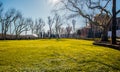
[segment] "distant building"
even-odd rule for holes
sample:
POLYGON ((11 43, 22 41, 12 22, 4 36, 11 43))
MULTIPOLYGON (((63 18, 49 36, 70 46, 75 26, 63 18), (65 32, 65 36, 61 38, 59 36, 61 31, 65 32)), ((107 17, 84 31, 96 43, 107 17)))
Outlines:
POLYGON ((97 38, 101 37, 101 30, 98 26, 91 24, 93 25, 88 25, 85 27, 81 29, 79 29, 81 34, 80 35, 81 38, 92 38, 97 37, 97 38))
MULTIPOLYGON (((85 27, 81 29, 78 29, 82 32, 81 33, 80 37, 85 38, 94 38, 95 37, 100 38, 102 33, 102 31, 100 27, 93 24, 92 25, 88 25, 85 27)), ((116 28, 117 26, 117 32, 116 30, 117 37, 120 37, 120 17, 117 17, 117 24, 116 28)), ((111 22, 109 27, 108 36, 108 37, 112 37, 111 36, 112 32, 111 34, 112 26, 112 22, 111 22)))
MULTIPOLYGON (((120 37, 120 17, 117 17, 117 23, 116 28, 117 26, 116 36, 119 37, 120 37)), ((110 28, 108 32, 108 37, 111 37, 112 33, 111 31, 112 29, 112 21, 110 27, 110 28)))
MULTIPOLYGON (((117 22, 117 26, 116 24, 117 30, 120 30, 120 17, 118 17, 116 18, 117 22)), ((112 23, 111 21, 109 31, 113 30, 112 29, 112 23)))

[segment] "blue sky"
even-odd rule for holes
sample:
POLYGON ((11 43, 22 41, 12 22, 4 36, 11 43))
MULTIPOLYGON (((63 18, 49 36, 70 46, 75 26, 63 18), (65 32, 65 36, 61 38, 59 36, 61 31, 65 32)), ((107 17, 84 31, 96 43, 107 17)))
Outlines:
POLYGON ((30 17, 34 19, 41 17, 42 18, 47 18, 47 16, 49 16, 51 12, 52 8, 52 4, 51 6, 48 0, 1 0, 3 3, 4 9, 7 10, 11 8, 14 8, 22 12, 23 16, 26 17, 30 17))

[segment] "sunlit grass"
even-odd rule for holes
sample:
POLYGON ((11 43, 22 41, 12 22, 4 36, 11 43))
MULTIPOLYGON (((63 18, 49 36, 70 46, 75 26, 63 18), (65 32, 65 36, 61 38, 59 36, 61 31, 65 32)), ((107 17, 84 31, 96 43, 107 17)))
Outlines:
POLYGON ((109 72, 107 71, 114 72, 119 72, 120 70, 120 51, 104 47, 96 46, 92 45, 92 41, 81 40, 67 39, 62 39, 58 40, 54 39, 48 39, 44 40, 23 40, 17 41, 19 40, 9 41, 0 41, 0 72, 13 72, 17 71, 26 72, 77 72, 81 71, 90 72, 109 72))

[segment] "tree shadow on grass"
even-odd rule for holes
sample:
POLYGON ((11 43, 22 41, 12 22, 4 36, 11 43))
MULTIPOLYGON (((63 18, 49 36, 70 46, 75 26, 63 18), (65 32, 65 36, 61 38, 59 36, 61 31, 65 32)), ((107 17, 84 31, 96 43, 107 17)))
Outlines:
POLYGON ((109 48, 110 48, 120 51, 120 45, 113 45, 109 43, 96 43, 98 42, 95 43, 94 41, 93 45, 98 46, 109 48))
POLYGON ((78 63, 80 64, 85 63, 89 64, 87 63, 93 63, 91 62, 96 63, 97 63, 111 68, 115 70, 119 70, 120 72, 120 68, 114 67, 116 66, 109 65, 100 61, 90 60, 86 61, 82 61, 78 63))

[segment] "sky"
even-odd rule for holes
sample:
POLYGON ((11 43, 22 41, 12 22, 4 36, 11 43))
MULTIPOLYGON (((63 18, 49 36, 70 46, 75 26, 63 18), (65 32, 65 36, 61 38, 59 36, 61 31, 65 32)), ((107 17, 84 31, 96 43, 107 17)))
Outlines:
MULTIPOLYGON (((41 17, 41 18, 46 19, 47 19, 48 16, 51 15, 51 10, 52 10, 54 5, 53 5, 55 1, 59 1, 57 0, 0 0, 3 4, 5 10, 7 10, 11 8, 14 8, 22 12, 23 16, 26 17, 30 17, 34 19, 41 17)), ((120 9, 120 0, 117 0, 117 9, 120 9)))
MULTIPOLYGON (((25 18, 29 18, 29 17, 33 19, 34 20, 40 18, 42 18, 47 24, 47 17, 51 15, 51 11, 54 7, 55 2, 59 1, 57 0, 0 0, 3 4, 4 9, 5 11, 9 9, 14 8, 20 11, 21 13, 22 11, 22 13, 25 18)), ((82 27, 82 26, 84 22, 82 21, 84 20, 80 18, 78 22, 77 20, 77 27, 76 25, 77 28, 82 27)), ((120 0, 117 0, 117 10, 120 9, 120 0)))
POLYGON ((47 0, 1 0, 0 1, 2 1, 3 5, 5 10, 7 10, 11 8, 14 8, 22 12, 23 16, 26 17, 30 17, 34 19, 41 17, 41 18, 45 18, 49 16, 51 12, 52 8, 51 2, 50 4, 49 2, 51 1, 47 0))

